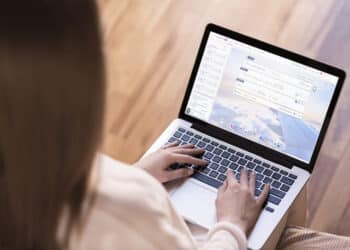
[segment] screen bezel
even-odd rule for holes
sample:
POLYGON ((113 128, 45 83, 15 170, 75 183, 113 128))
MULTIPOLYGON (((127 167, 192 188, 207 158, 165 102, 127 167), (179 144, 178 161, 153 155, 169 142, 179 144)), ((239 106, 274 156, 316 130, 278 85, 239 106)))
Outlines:
POLYGON ((225 141, 231 144, 242 148, 267 159, 287 167, 297 166, 302 168, 311 173, 313 169, 328 127, 338 99, 346 74, 343 70, 314 60, 287 50, 275 46, 219 26, 212 24, 208 24, 205 30, 196 58, 194 65, 184 97, 179 114, 179 118, 183 119, 192 123, 194 127, 210 135, 225 141), (329 106, 314 149, 310 162, 306 163, 302 161, 262 145, 238 135, 232 133, 191 116, 185 114, 185 112, 194 83, 210 32, 213 32, 233 39, 272 53, 324 72, 331 74, 339 78, 329 106))

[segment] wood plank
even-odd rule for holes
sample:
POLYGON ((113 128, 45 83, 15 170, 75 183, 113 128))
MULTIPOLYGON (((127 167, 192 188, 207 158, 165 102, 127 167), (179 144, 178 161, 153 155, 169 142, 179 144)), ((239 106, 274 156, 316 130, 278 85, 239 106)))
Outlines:
POLYGON ((311 225, 314 229, 324 231, 340 234, 346 235, 350 235, 350 229, 348 225, 348 220, 345 220, 345 215, 349 215, 349 208, 350 202, 349 195, 350 193, 349 176, 350 149, 349 144, 343 158, 341 162, 337 168, 337 172, 335 173, 322 198, 319 202, 319 206, 316 211, 312 225, 311 225))
MULTIPOLYGON (((347 193, 348 198, 334 200, 339 192, 346 190, 349 184, 347 180, 350 176, 347 166, 347 162, 350 152, 347 148, 350 140, 350 135, 348 132, 350 128, 350 102, 347 97, 350 93, 350 84, 348 78, 344 85, 336 110, 335 115, 331 123, 326 139, 322 148, 321 155, 317 163, 315 171, 310 183, 311 191, 313 191, 313 198, 309 203, 311 213, 310 220, 310 226, 317 230, 322 230, 333 233, 340 233, 346 235, 350 235, 350 231, 338 231, 336 224, 345 224, 344 220, 341 219, 341 215, 345 213, 344 208, 348 203, 350 198, 347 193), (327 211, 331 213, 326 216, 327 211)), ((328 33, 323 41, 317 56, 320 60, 326 61, 342 68, 349 72, 350 68, 350 63, 348 59, 350 55, 350 33, 346 21, 347 17, 350 13, 350 3, 345 1, 341 1, 337 3, 337 15, 332 29, 328 33)), ((341 226, 339 228, 346 228, 341 226)))

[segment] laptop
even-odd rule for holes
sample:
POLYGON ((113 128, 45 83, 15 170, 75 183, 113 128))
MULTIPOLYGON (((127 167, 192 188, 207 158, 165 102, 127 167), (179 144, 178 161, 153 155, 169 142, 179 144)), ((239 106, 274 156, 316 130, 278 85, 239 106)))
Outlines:
MULTIPOLYGON (((267 202, 254 228, 248 238, 248 248, 253 249, 261 249, 264 244, 307 182, 310 177, 345 78, 345 72, 339 69, 213 24, 207 24, 178 117, 174 119, 146 153, 146 155, 169 143, 176 141, 182 144, 190 143, 206 150, 202 157, 210 163, 205 169, 194 166, 184 166, 194 168, 196 173, 170 192, 172 202, 179 214, 189 221, 205 228, 210 229, 216 222, 215 202, 217 190, 226 179, 226 173, 229 169, 233 170, 238 180, 243 167, 256 172, 256 195, 260 194, 265 183, 271 183, 271 188, 267 202)), ((185 167, 173 164, 172 168, 185 167)))

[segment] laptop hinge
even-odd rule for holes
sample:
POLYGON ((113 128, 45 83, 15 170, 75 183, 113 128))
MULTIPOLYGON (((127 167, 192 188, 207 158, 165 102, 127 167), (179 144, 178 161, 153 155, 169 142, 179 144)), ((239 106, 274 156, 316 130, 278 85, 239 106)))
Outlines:
POLYGON ((238 147, 255 154, 273 162, 280 164, 291 169, 294 164, 287 160, 280 157, 274 153, 268 152, 266 150, 262 149, 263 147, 256 144, 252 147, 251 142, 241 137, 233 135, 230 133, 214 127, 207 125, 202 125, 197 123, 193 123, 191 127, 192 128, 203 133, 223 141, 234 146, 238 147))
POLYGON ((224 134, 219 130, 214 127, 210 126, 205 126, 195 123, 193 123, 191 127, 192 128, 205 134, 207 134, 213 137, 218 139, 235 146, 238 146, 236 141, 231 137, 224 134))

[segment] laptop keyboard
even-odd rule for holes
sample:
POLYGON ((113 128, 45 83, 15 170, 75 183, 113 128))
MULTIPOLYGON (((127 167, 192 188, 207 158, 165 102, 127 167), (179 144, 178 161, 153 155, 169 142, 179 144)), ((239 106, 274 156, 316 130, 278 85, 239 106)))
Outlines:
MULTIPOLYGON (((265 184, 270 182, 271 186, 268 198, 268 202, 278 206, 297 178, 297 176, 288 172, 260 159, 255 158, 240 151, 226 146, 208 138, 183 128, 178 128, 174 134, 167 142, 170 143, 177 141, 181 144, 192 144, 199 148, 205 149, 205 152, 202 157, 204 159, 208 162, 208 166, 204 167, 175 164, 172 165, 168 168, 175 169, 185 167, 192 167, 195 171, 192 177, 215 188, 219 188, 226 179, 226 173, 229 169, 233 171, 236 178, 238 181, 240 178, 240 171, 245 167, 249 172, 256 171, 256 186, 255 195, 259 196, 262 191, 265 184)), ((273 208, 266 206, 265 211, 274 212, 273 208)))

